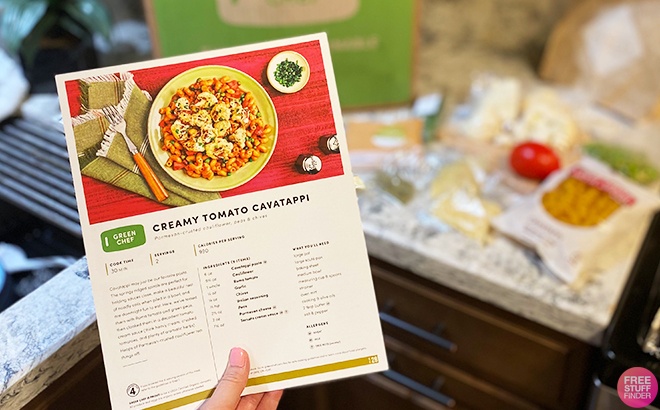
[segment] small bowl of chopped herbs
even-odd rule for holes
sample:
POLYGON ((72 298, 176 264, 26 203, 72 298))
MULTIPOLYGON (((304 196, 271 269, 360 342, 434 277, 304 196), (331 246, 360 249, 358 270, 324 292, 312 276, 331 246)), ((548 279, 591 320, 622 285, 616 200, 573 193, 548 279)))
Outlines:
POLYGON ((267 77, 271 85, 278 91, 285 93, 294 93, 302 89, 308 82, 310 75, 310 69, 307 60, 299 53, 292 51, 283 51, 274 56, 269 63, 267 69, 267 77))

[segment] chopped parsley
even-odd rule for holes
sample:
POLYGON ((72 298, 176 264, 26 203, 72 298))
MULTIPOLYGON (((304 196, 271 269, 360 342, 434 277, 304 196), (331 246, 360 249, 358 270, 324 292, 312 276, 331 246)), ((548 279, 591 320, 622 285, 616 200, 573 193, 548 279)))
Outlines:
POLYGON ((285 87, 290 87, 292 86, 301 79, 302 75, 303 68, 295 61, 290 61, 288 58, 283 61, 277 64, 274 74, 275 80, 280 84, 285 87))

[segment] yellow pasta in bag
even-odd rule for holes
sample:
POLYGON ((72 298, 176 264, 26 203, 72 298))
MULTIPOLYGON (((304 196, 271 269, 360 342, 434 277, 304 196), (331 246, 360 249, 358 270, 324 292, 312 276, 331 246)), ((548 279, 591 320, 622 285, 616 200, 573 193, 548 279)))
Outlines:
POLYGON ((660 197, 649 190, 632 182, 597 160, 585 157, 573 166, 555 172, 541 184, 535 194, 515 205, 493 220, 493 227, 535 249, 544 262, 558 277, 571 284, 588 280, 585 276, 602 260, 601 255, 611 249, 615 243, 644 225, 653 210, 660 208, 660 197))
POLYGON ((541 201, 544 208, 550 215, 563 222, 577 226, 593 226, 601 222, 607 218, 621 206, 609 193, 602 190, 572 176, 569 176, 553 189, 543 194, 541 201))

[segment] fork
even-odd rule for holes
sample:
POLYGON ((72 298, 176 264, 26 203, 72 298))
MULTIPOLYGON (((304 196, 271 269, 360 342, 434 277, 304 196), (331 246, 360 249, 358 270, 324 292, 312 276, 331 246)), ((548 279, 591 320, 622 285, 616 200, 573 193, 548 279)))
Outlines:
POLYGON ((124 118, 114 106, 100 108, 101 112, 107 117, 115 131, 122 135, 134 160, 146 182, 158 201, 162 201, 169 197, 165 189, 162 183, 156 175, 151 167, 132 141, 128 137, 126 133, 126 122, 124 118))

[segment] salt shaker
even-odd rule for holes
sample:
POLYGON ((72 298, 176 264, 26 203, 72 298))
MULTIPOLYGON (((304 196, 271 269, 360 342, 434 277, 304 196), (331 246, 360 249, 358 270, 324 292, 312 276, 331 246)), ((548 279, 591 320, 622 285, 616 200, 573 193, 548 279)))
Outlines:
POLYGON ((312 154, 300 154, 295 163, 297 170, 302 173, 311 174, 316 174, 321 171, 322 166, 322 162, 320 158, 312 154))

